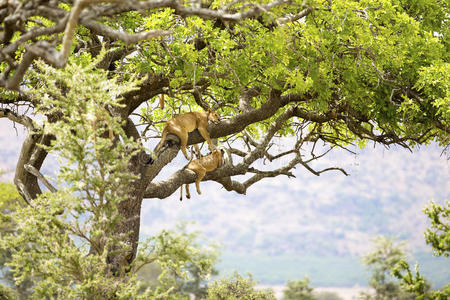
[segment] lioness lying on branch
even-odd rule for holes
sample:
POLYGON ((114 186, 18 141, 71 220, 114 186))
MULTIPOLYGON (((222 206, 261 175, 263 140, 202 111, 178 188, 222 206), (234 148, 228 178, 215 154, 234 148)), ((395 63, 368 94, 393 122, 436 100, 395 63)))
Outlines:
POLYGON ((189 158, 186 149, 188 138, 188 134, 196 129, 198 129, 202 137, 208 142, 209 151, 213 151, 213 145, 210 137, 208 132, 206 128, 210 120, 217 125, 220 121, 220 117, 215 111, 209 110, 205 112, 191 112, 178 115, 167 121, 166 125, 163 131, 161 139, 155 150, 156 154, 164 144, 166 139, 167 134, 172 133, 179 137, 181 142, 180 147, 185 157, 189 160, 189 158))
MULTIPOLYGON (((203 157, 191 161, 183 168, 191 170, 195 172, 197 176, 196 182, 195 183, 198 194, 201 194, 200 188, 199 184, 208 171, 210 172, 223 165, 223 149, 216 149, 211 153, 203 157)), ((186 197, 190 200, 190 193, 188 184, 185 185, 186 191, 186 197)), ((182 201, 182 196, 183 184, 180 188, 180 201, 182 201)))

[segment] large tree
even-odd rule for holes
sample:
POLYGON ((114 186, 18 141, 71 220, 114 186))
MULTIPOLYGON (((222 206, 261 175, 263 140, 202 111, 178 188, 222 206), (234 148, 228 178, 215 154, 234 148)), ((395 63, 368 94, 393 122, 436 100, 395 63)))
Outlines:
MULTIPOLYGON (((106 1, 2 0, 0 4, 1 31, 0 36, 0 115, 25 126, 28 130, 17 164, 14 181, 20 193, 31 207, 37 207, 36 200, 42 193, 39 180, 53 193, 61 192, 69 184, 72 197, 80 197, 92 205, 91 212, 99 221, 104 197, 117 192, 117 216, 106 233, 118 244, 96 241, 98 228, 89 227, 88 232, 71 232, 84 236, 90 247, 89 254, 102 254, 106 246, 107 262, 116 277, 136 260, 139 236, 140 210, 143 199, 163 199, 174 193, 181 185, 195 181, 195 173, 181 169, 165 180, 155 181, 156 176, 179 154, 179 139, 173 135, 157 155, 141 147, 146 138, 159 137, 163 125, 172 115, 193 110, 213 108, 222 116, 222 122, 208 125, 209 135, 226 149, 226 164, 203 178, 219 182, 226 190, 244 194, 249 187, 264 178, 282 175, 292 177, 292 169, 300 165, 315 175, 334 170, 346 172, 335 165, 316 170, 312 164, 334 148, 357 144, 363 146, 370 141, 386 146, 394 144, 409 148, 437 140, 445 149, 448 145, 450 128, 449 75, 449 45, 448 2, 436 0, 360 1, 273 0, 243 1, 211 0, 106 1), (78 173, 69 175, 67 166, 57 188, 46 180, 40 169, 50 150, 60 154, 66 162, 78 164, 78 173), (93 179, 87 175, 92 168, 102 170, 94 182, 74 183, 93 179), (276 137, 287 137, 283 147, 271 148, 276 137), (156 159, 152 165, 146 163, 152 155, 156 159), (123 191, 116 191, 120 183, 127 188, 123 191), (166 104, 163 110, 156 104, 162 101, 166 104)), ((189 134, 189 145, 202 142, 201 134, 196 131, 189 134)), ((64 213, 54 208, 53 216, 64 213)), ((81 207, 67 207, 75 211, 81 207)))

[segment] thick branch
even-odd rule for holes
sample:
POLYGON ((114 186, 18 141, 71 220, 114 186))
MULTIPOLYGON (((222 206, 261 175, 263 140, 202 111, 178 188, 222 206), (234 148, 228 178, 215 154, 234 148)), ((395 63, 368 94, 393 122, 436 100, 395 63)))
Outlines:
MULTIPOLYGON (((292 174, 287 172, 295 165, 289 165, 288 169, 276 170, 280 174, 276 174, 273 172, 260 172, 252 179, 242 185, 237 182, 231 180, 230 176, 244 174, 248 171, 251 164, 263 155, 268 144, 277 131, 278 131, 287 120, 293 116, 295 110, 294 107, 290 107, 276 119, 271 127, 267 131, 267 133, 262 142, 257 145, 254 150, 247 154, 241 163, 236 166, 229 164, 222 167, 206 175, 204 180, 215 180, 224 184, 225 188, 235 190, 241 193, 245 193, 247 187, 265 177, 272 177, 281 174, 292 176, 292 174)), ((181 184, 194 182, 195 177, 192 178, 187 175, 187 171, 182 170, 175 173, 166 181, 155 183, 150 183, 147 187, 147 191, 144 195, 145 198, 153 197, 160 198, 164 198, 170 196, 181 184)))
POLYGON ((93 20, 82 20, 79 22, 95 33, 103 36, 108 37, 112 40, 120 40, 127 44, 131 44, 139 42, 143 40, 151 39, 152 38, 164 36, 172 34, 171 31, 158 30, 154 30, 142 32, 134 34, 130 34, 124 31, 119 31, 107 26, 97 22, 93 20))
POLYGON ((209 105, 202 99, 202 96, 198 88, 194 88, 192 94, 196 103, 206 111, 210 109, 209 105))
POLYGON ((33 153, 37 146, 37 141, 39 140, 40 136, 30 133, 29 133, 25 139, 22 146, 21 151, 16 167, 14 182, 19 189, 20 194, 29 202, 42 192, 38 184, 36 176, 32 175, 25 169, 25 165, 29 163, 31 159, 33 153))
POLYGON ((38 178, 51 192, 56 192, 57 190, 37 169, 33 166, 29 164, 25 164, 24 167, 26 171, 27 171, 38 178))
POLYGON ((284 24, 293 22, 297 21, 302 18, 310 14, 313 10, 312 8, 308 7, 307 7, 299 13, 295 15, 284 17, 278 19, 278 23, 280 24, 284 24))
POLYGON ((250 103, 250 100, 254 97, 258 96, 260 94, 261 90, 258 86, 253 88, 245 88, 241 93, 239 99, 239 110, 244 113, 254 110, 250 103))
POLYGON ((136 109, 144 102, 159 94, 163 93, 163 89, 169 86, 169 79, 165 77, 161 74, 150 74, 147 79, 140 85, 139 89, 131 91, 127 93, 123 96, 124 100, 123 101, 127 106, 127 116, 133 112, 136 109))
POLYGON ((215 180, 215 181, 219 183, 228 191, 236 191, 237 193, 245 195, 246 193, 247 187, 243 184, 237 181, 231 179, 231 177, 224 177, 226 178, 222 178, 215 180))
POLYGON ((11 120, 12 121, 22 125, 26 127, 29 131, 29 132, 33 132, 34 131, 34 127, 32 119, 27 116, 23 115, 20 115, 14 112, 9 109, 4 108, 0 108, 0 118, 4 118, 5 117, 11 120))
MULTIPOLYGON (((207 129, 211 138, 218 138, 240 132, 245 129, 248 125, 265 120, 275 114, 281 106, 280 99, 280 92, 276 90, 272 90, 269 95, 269 99, 258 109, 253 110, 246 113, 242 113, 231 119, 222 121, 218 125, 212 124, 208 125, 207 129)), ((188 145, 199 143, 204 141, 204 140, 197 130, 189 134, 188 145)))
MULTIPOLYGON (((47 155, 46 151, 37 145, 39 143, 45 145, 49 145, 52 137, 48 135, 37 134, 32 121, 29 117, 17 114, 8 109, 0 109, 0 117, 6 117, 15 122, 24 125, 28 130, 28 134, 23 143, 20 155, 17 163, 14 181, 24 199, 29 202, 42 192, 37 182, 36 171, 38 172, 44 160, 47 155), (26 165, 29 165, 28 171, 26 165)), ((46 185, 45 181, 42 182, 46 185)))
POLYGON ((19 66, 13 76, 4 83, 4 84, 7 89, 14 90, 19 90, 19 86, 26 72, 33 61, 36 57, 36 56, 33 52, 27 51, 23 57, 23 58, 19 66))
POLYGON ((62 42, 62 47, 61 51, 58 56, 58 61, 59 59, 61 64, 60 68, 64 66, 67 60, 69 53, 73 40, 73 36, 82 10, 87 6, 90 1, 88 0, 75 0, 75 4, 70 13, 68 21, 66 25, 62 42))
POLYGON ((183 168, 175 173, 170 177, 167 180, 155 183, 151 182, 147 186, 146 192, 144 194, 144 198, 157 198, 162 199, 166 198, 175 192, 182 184, 186 184, 193 183, 195 180, 196 176, 194 172, 183 168))

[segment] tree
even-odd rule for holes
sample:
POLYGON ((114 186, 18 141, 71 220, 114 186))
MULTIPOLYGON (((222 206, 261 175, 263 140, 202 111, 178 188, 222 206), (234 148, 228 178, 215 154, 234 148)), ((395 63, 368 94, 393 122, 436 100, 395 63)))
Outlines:
POLYGON ((428 217, 431 223, 431 227, 426 230, 425 235, 426 244, 430 244, 435 254, 439 256, 443 255, 446 257, 450 257, 450 202, 446 201, 445 205, 441 205, 434 203, 436 202, 431 201, 431 203, 425 207, 424 212, 428 217))
POLYGON ((228 278, 220 279, 213 282, 208 288, 207 298, 205 299, 212 300, 236 300, 240 299, 249 300, 274 300, 275 298, 272 290, 255 290, 256 282, 251 279, 253 278, 245 278, 238 274, 239 273, 235 273, 228 278))
MULTIPOLYGON (((225 120, 207 127, 210 136, 226 148, 226 164, 203 179, 219 182, 227 190, 245 194, 248 188, 263 179, 282 175, 293 177, 292 169, 301 166, 316 175, 332 170, 347 173, 335 165, 316 170, 312 164, 335 148, 356 144, 363 146, 370 141, 386 146, 399 145, 407 148, 436 141, 446 148, 449 140, 449 46, 448 5, 437 0, 417 1, 300 1, 284 0, 230 1, 222 0, 200 1, 97 1, 14 0, 0 3, 0 19, 2 30, 0 37, 0 115, 26 127, 28 131, 16 168, 14 181, 21 195, 29 205, 18 218, 24 222, 24 228, 36 233, 31 225, 26 226, 25 215, 39 225, 41 246, 28 256, 34 259, 27 262, 16 260, 16 268, 32 273, 34 268, 44 269, 44 258, 55 257, 51 244, 61 245, 68 253, 58 253, 60 259, 72 258, 72 263, 85 263, 86 278, 68 278, 61 276, 60 281, 41 283, 41 292, 72 293, 71 287, 85 288, 84 292, 108 286, 118 288, 112 294, 125 295, 131 291, 127 282, 142 256, 138 253, 139 239, 140 209, 143 199, 166 198, 184 184, 193 182, 196 175, 182 168, 164 181, 155 181, 156 176, 172 161, 179 151, 179 138, 172 135, 159 153, 146 152, 141 141, 159 136, 164 122, 174 114, 193 110, 214 108, 225 120), (63 162, 56 188, 42 173, 41 168, 50 151, 61 157, 63 162), (275 137, 286 137, 286 146, 277 152, 272 146, 275 137), (110 274, 107 280, 93 275, 95 270, 110 274), (166 104, 163 110, 152 105, 156 99, 166 104), (257 168, 257 161, 270 162, 266 167, 257 168), (43 192, 38 181, 45 185, 48 192, 43 192), (153 154, 154 164, 145 164, 153 154), (67 286, 71 279, 81 283, 67 286), (79 238, 85 242, 81 248, 77 244, 79 238), (43 265, 35 263, 38 256, 43 265)), ((204 141, 199 133, 195 131, 189 134, 189 145, 204 141)), ((162 258, 161 263, 180 271, 183 265, 167 263, 168 255, 162 258)), ((4 245, 20 243, 11 237, 4 245)), ((176 238, 170 240, 178 245, 180 240, 176 238)))
POLYGON ((335 292, 324 291, 322 292, 316 293, 317 299, 320 300, 344 300, 335 292))
POLYGON ((398 262, 402 261, 407 256, 403 249, 404 243, 399 243, 394 240, 381 236, 375 240, 373 251, 364 256, 362 260, 365 265, 371 270, 371 276, 369 280, 369 286, 374 289, 374 294, 362 293, 361 297, 365 299, 374 299, 378 300, 391 299, 414 299, 414 295, 402 289, 400 282, 390 274, 398 262))
POLYGON ((2 299, 9 300, 13 300, 17 299, 16 295, 14 293, 11 288, 4 286, 0 284, 0 298, 2 299))
MULTIPOLYGON (((449 224, 450 218, 450 206, 448 201, 443 205, 436 204, 435 202, 431 201, 431 203, 424 208, 424 210, 431 222, 430 228, 427 229, 425 233, 425 239, 428 244, 430 244, 435 254, 439 256, 443 255, 447 258, 450 254, 450 228, 449 224)), ((417 299, 435 299, 442 300, 450 298, 450 284, 445 285, 441 290, 431 290, 428 285, 424 277, 420 274, 418 265, 416 263, 414 275, 411 269, 409 263, 404 260, 400 260, 396 265, 392 272, 395 277, 401 280, 402 286, 407 290, 417 296, 417 299)))
MULTIPOLYGON (((174 280, 173 292, 181 296, 185 296, 189 298, 193 296, 197 299, 203 299, 207 296, 208 282, 211 276, 216 276, 220 273, 214 267, 210 268, 206 274, 204 268, 200 265, 189 262, 184 267, 185 276, 181 276, 178 274, 173 274, 172 280, 174 280)), ((176 232, 183 233, 189 236, 192 241, 191 245, 199 250, 197 256, 203 260, 208 261, 211 266, 217 264, 219 253, 215 245, 211 245, 206 249, 197 242, 199 236, 199 232, 193 232, 188 234, 188 224, 183 222, 177 226, 176 232)), ((159 285, 158 278, 163 272, 162 268, 155 264, 150 264, 145 266, 137 273, 139 280, 143 283, 141 289, 142 291, 147 287, 153 288, 159 285)))
POLYGON ((284 294, 282 299, 285 300, 314 300, 318 299, 313 293, 313 288, 309 286, 310 283, 309 278, 305 277, 304 279, 295 281, 289 281, 287 282, 287 286, 283 293, 284 294))

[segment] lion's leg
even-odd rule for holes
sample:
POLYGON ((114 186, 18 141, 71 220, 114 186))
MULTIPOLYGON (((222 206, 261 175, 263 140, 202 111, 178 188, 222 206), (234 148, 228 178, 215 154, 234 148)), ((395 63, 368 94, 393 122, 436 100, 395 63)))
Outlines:
POLYGON ((200 170, 200 167, 197 171, 196 187, 198 194, 201 194, 200 187, 200 181, 202 180, 206 173, 206 169, 202 168, 200 170))
POLYGON ((190 197, 189 184, 187 184, 185 185, 186 191, 186 195, 187 199, 190 199, 191 195, 190 197))
POLYGON ((155 151, 156 154, 163 145, 166 139, 167 133, 168 133, 166 129, 165 127, 162 133, 162 136, 159 143, 158 144, 154 151, 155 151))
POLYGON ((180 146, 181 150, 186 158, 187 159, 189 160, 189 156, 188 156, 186 148, 187 146, 188 136, 188 132, 182 132, 182 136, 180 136, 181 144, 180 146))
POLYGON ((209 149, 212 152, 214 148, 213 144, 212 143, 211 139, 207 130, 205 127, 198 127, 198 130, 203 138, 207 141, 209 149))
POLYGON ((172 128, 172 133, 173 133, 179 137, 180 141, 180 148, 187 160, 188 159, 189 161, 189 157, 187 153, 186 149, 188 138, 188 132, 186 131, 185 130, 172 128))

